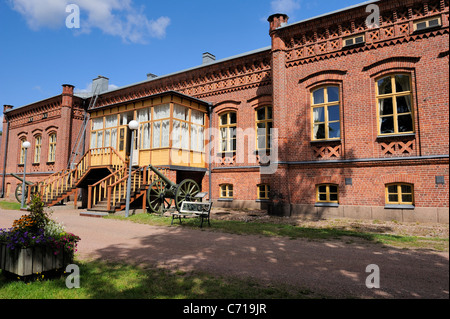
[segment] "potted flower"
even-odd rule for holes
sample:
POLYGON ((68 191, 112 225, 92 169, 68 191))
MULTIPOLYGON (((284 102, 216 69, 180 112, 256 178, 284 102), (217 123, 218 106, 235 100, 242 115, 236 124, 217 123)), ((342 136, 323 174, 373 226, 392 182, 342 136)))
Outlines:
POLYGON ((29 214, 25 215, 14 221, 11 229, 0 229, 0 269, 21 276, 26 276, 47 271, 59 269, 63 268, 72 262, 77 245, 80 238, 73 234, 66 232, 64 226, 51 219, 48 213, 44 212, 44 206, 39 195, 35 194, 32 199, 29 210, 29 214))

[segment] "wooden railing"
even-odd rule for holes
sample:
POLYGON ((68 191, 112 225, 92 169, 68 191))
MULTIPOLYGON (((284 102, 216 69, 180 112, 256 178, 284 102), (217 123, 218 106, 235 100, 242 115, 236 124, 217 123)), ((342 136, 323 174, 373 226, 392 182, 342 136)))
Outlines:
POLYGON ((108 176, 94 184, 88 186, 88 209, 90 209, 98 203, 103 200, 107 197, 107 191, 109 186, 116 183, 124 177, 127 172, 127 168, 128 167, 124 166, 112 174, 108 176))
MULTIPOLYGON (((132 171, 131 176, 131 180, 130 189, 132 194, 135 193, 146 190, 150 184, 159 178, 154 172, 148 169, 148 166, 144 166, 136 169, 132 171)), ((107 186, 107 194, 106 198, 107 204, 107 210, 111 211, 115 210, 116 205, 126 200, 126 196, 128 180, 128 173, 126 176, 111 185, 107 186)), ((159 169, 160 173, 167 174, 167 169, 159 169)))
POLYGON ((100 167, 102 166, 112 168, 115 172, 122 171, 126 164, 125 160, 118 154, 114 148, 110 147, 102 148, 91 149, 87 152, 84 155, 74 169, 64 169, 50 176, 45 180, 30 186, 29 189, 33 187, 39 192, 44 202, 48 203, 57 199, 75 188, 77 184, 92 167, 100 167))

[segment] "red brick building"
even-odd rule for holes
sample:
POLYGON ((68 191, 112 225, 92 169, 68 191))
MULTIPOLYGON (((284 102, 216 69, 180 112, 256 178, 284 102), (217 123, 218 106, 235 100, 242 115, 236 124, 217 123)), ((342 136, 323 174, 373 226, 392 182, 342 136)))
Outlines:
MULTIPOLYGON (((141 123, 134 146, 139 159, 136 165, 154 164, 166 167, 169 178, 176 183, 188 177, 196 180, 217 205, 232 207, 264 207, 277 214, 316 217, 343 217, 448 223, 449 211, 449 94, 449 38, 449 1, 398 0, 394 1, 375 1, 306 20, 289 24, 287 15, 276 14, 269 17, 271 46, 218 61, 210 54, 204 54, 204 63, 198 67, 159 77, 150 76, 147 80, 114 90, 101 93, 88 113, 91 119, 85 138, 86 149, 114 147, 125 162, 130 151, 120 154, 120 142, 131 138, 124 125, 134 118, 141 123), (374 25, 368 23, 368 4, 376 4, 380 16, 374 25), (164 146, 164 138, 180 132, 180 140, 172 139, 164 146), (191 159, 179 165, 174 154, 191 159), (270 170, 265 169, 266 155, 270 155, 270 170), (186 113, 184 119, 178 117, 177 108, 186 113), (203 160, 193 161, 194 156, 200 156, 203 160), (206 135, 199 139, 199 131, 206 135)), ((25 137, 33 140, 28 157, 31 176, 34 180, 67 167, 85 112, 96 97, 74 96, 72 86, 63 86, 63 95, 15 109, 5 106, 2 150, 7 154, 3 182, 3 193, 8 194, 8 186, 18 183, 9 173, 21 173, 20 139, 25 137), (57 132, 56 161, 48 161, 51 134, 57 132), (41 162, 32 163, 35 155, 40 136, 41 162)), ((94 200, 86 192, 83 196, 87 202, 94 200)), ((88 188, 86 182, 78 188, 88 188)))

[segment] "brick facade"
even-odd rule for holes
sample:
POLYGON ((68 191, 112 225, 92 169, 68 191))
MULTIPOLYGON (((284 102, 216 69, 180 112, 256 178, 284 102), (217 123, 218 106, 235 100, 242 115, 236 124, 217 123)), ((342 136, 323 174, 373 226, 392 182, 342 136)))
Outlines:
MULTIPOLYGON (((273 174, 262 174, 259 154, 248 150, 255 137, 237 135, 242 147, 238 152, 220 156, 218 140, 212 142, 214 162, 202 181, 202 190, 210 193, 216 205, 232 207, 266 208, 276 214, 315 217, 331 216, 448 223, 449 174, 448 169, 449 143, 449 47, 449 3, 445 0, 435 1, 398 0, 376 2, 380 10, 379 27, 371 28, 365 23, 368 13, 363 5, 316 18, 289 24, 287 15, 277 14, 269 17, 271 46, 174 74, 160 77, 101 94, 95 107, 106 108, 167 91, 175 91, 212 103, 211 126, 218 130, 220 116, 228 112, 236 112, 238 129, 245 130, 255 129, 255 113, 258 108, 269 105, 273 106, 273 126, 279 131, 274 141, 277 145, 277 160, 271 160, 278 168, 273 174), (380 111, 377 104, 377 80, 394 75, 406 75, 410 80, 409 95, 412 132, 394 134, 380 134, 380 111), (339 138, 314 139, 312 94, 317 88, 335 87, 339 95, 338 109, 339 138), (413 205, 386 205, 387 184, 410 184, 413 188, 413 205), (325 184, 338 186, 338 201, 334 203, 317 203, 317 186, 325 184), (438 19, 440 26, 417 30, 417 23, 430 18, 438 19), (233 198, 220 199, 220 185, 233 184, 233 198), (259 200, 257 188, 260 184, 268 185, 271 191, 269 200, 259 200), (364 42, 345 47, 345 39, 363 35, 364 42)), ((81 124, 82 109, 89 101, 70 95, 74 87, 64 86, 63 95, 33 105, 6 112, 10 125, 6 172, 20 172, 17 144, 11 141, 43 131, 42 155, 46 153, 48 131, 54 127, 58 132, 58 164, 40 163, 33 178, 63 168, 81 124), (25 123, 29 117, 44 110, 56 115, 42 122, 25 123), (61 127, 73 127, 66 131, 61 127)), ((7 177, 7 182, 16 184, 17 180, 7 177)))

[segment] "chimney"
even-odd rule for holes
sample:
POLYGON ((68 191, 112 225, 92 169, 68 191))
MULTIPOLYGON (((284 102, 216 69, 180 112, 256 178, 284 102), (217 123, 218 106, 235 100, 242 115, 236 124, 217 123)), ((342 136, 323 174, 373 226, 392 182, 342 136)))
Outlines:
POLYGON ((278 28, 286 26, 288 22, 289 17, 285 14, 277 13, 270 16, 269 15, 268 21, 270 24, 270 32, 271 32, 278 28))
POLYGON ((204 52, 206 53, 203 53, 203 59, 202 64, 206 64, 214 62, 216 59, 216 57, 212 54, 208 52, 204 52))
POLYGON ((69 84, 63 84, 62 87, 63 87, 62 96, 62 106, 71 107, 72 107, 73 97, 74 90, 74 86, 69 84))
POLYGON ((147 80, 149 80, 154 79, 158 77, 157 75, 151 73, 147 73, 147 80))
POLYGON ((6 112, 13 109, 13 106, 11 105, 4 105, 3 113, 7 113, 6 112))
POLYGON ((103 76, 99 75, 96 79, 93 80, 92 89, 92 93, 96 93, 100 94, 104 92, 108 91, 109 83, 109 79, 103 76))

